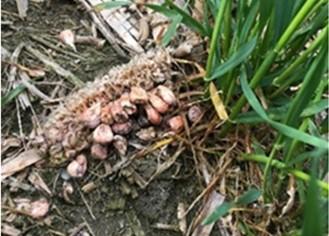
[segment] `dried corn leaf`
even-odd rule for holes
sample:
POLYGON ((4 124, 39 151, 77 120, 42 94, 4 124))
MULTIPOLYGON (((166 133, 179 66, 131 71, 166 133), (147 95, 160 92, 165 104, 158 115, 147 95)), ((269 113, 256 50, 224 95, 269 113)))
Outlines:
POLYGON ((10 236, 16 236, 21 235, 21 231, 13 226, 10 226, 12 225, 2 223, 1 226, 1 234, 7 235, 10 236))
MULTIPOLYGON (((107 25, 113 29, 125 43, 127 45, 123 45, 129 50, 131 50, 136 53, 140 53, 144 52, 144 50, 138 42, 137 37, 138 39, 138 31, 135 26, 135 25, 130 22, 129 20, 134 17, 129 13, 127 12, 122 12, 118 10, 114 9, 104 9, 99 12, 99 16, 107 23, 107 25)), ((88 0, 89 3, 93 6, 97 5, 100 1, 92 0, 88 0)))
POLYGON ((8 137, 10 138, 3 139, 2 143, 1 144, 1 154, 3 155, 8 149, 13 148, 17 148, 21 146, 21 142, 20 139, 19 139, 15 137, 8 137))
POLYGON ((16 3, 18 11, 20 18, 22 18, 22 19, 26 17, 27 15, 26 13, 28 9, 28 0, 16 0, 16 3))
MULTIPOLYGON (((155 0, 123 1, 90 0, 79 0, 86 8, 90 13, 95 23, 99 29, 110 42, 112 44, 120 45, 120 47, 128 50, 129 54, 133 55, 141 53, 149 47, 152 40, 158 45, 161 44, 165 45, 169 43, 170 39, 175 36, 176 28, 180 26, 181 16, 176 14, 171 14, 169 18, 151 8, 150 5, 159 8, 164 1, 155 0), (171 21, 170 27, 168 26, 171 21), (145 6, 146 3, 148 7, 145 6)), ((177 0, 172 2, 180 8, 184 8, 185 9, 188 2, 185 0, 177 0)), ((200 1, 193 7, 203 7, 202 1, 200 1)), ((198 16, 202 17, 203 12, 201 8, 198 11, 198 16)), ((184 32, 191 32, 191 30, 185 27, 184 32)), ((189 40, 189 37, 185 37, 189 40)))
POLYGON ((39 77, 44 77, 46 73, 45 72, 44 70, 40 69, 32 69, 19 64, 15 64, 15 66, 16 66, 22 71, 27 72, 29 76, 38 78, 39 77))
POLYGON ((138 39, 140 43, 141 41, 141 43, 145 41, 149 36, 150 32, 150 28, 148 23, 146 19, 146 17, 144 17, 139 20, 139 34, 138 39))
POLYGON ((36 149, 30 149, 32 150, 25 151, 17 156, 17 157, 2 165, 1 168, 1 180, 2 180, 27 167, 41 160, 43 158, 38 154, 36 149))
POLYGON ((7 49, 2 46, 1 47, 1 59, 4 60, 4 61, 9 59, 11 55, 11 54, 7 49))
POLYGON ((31 183, 37 189, 42 190, 47 193, 47 194, 52 195, 52 193, 50 189, 49 189, 47 185, 39 174, 35 171, 34 171, 29 175, 28 179, 31 183))
POLYGON ((80 87, 85 83, 82 81, 71 72, 65 69, 58 64, 50 58, 39 51, 35 49, 30 46, 27 46, 26 49, 38 59, 44 63, 44 64, 52 69, 59 75, 65 78, 71 82, 73 84, 79 87, 80 87))
POLYGON ((289 182, 287 193, 289 196, 289 198, 287 202, 283 208, 282 209, 281 216, 283 216, 285 214, 293 207, 294 203, 295 195, 296 191, 295 184, 295 179, 292 175, 291 177, 290 175, 289 182))
POLYGON ((32 82, 32 81, 28 75, 27 73, 23 72, 19 72, 19 76, 21 80, 21 82, 29 91, 30 92, 36 96, 37 96, 43 100, 49 102, 53 102, 53 100, 45 94, 38 89, 32 82))
POLYGON ((4 180, 1 182, 5 185, 11 187, 9 188, 10 192, 17 192, 19 190, 27 191, 31 191, 35 190, 31 185, 24 183, 23 184, 23 179, 11 177, 7 177, 9 178, 4 180))
POLYGON ((179 229, 183 235, 185 235, 187 230, 187 220, 185 214, 184 216, 186 209, 185 204, 181 202, 178 204, 177 211, 177 216, 179 223, 178 221, 179 227, 179 229))
POLYGON ((212 102, 216 110, 217 114, 220 119, 225 121, 228 119, 228 115, 225 109, 225 107, 219 95, 215 85, 212 81, 209 86, 209 89, 212 102))
POLYGON ((197 0, 194 2, 194 6, 192 10, 192 14, 193 18, 194 18, 200 22, 204 19, 204 6, 205 2, 202 0, 197 0))
MULTIPOLYGON (((199 220, 201 218, 200 222, 213 212, 218 206, 222 204, 224 200, 224 196, 223 196, 215 191, 212 191, 203 207, 201 212, 199 216, 198 215, 199 220)), ((214 223, 206 225, 198 224, 196 227, 192 235, 193 236, 206 236, 210 235, 214 225, 214 223)))
POLYGON ((84 193, 88 193, 92 191, 97 188, 97 186, 94 182, 90 182, 86 184, 81 188, 84 193))

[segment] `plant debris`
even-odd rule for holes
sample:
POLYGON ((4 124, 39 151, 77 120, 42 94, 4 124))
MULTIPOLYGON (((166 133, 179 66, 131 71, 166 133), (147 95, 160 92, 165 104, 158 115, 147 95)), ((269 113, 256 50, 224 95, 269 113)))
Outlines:
MULTIPOLYGON (((277 133, 250 110, 256 106, 245 91, 253 91, 262 102, 256 109, 265 108, 272 120, 278 121, 276 110, 272 115, 273 103, 267 96, 268 91, 281 95, 280 85, 256 88, 259 82, 250 77, 256 71, 264 77, 266 71, 261 73, 257 69, 265 58, 272 60, 268 78, 282 79, 278 70, 289 71, 291 67, 282 67, 293 53, 290 46, 304 40, 289 40, 279 62, 267 56, 259 55, 259 48, 266 51, 266 47, 258 44, 264 36, 256 31, 268 26, 270 20, 244 27, 259 18, 259 7, 249 2, 240 5, 227 0, 224 11, 217 3, 170 1, 106 2, 90 0, 78 0, 81 5, 68 1, 31 1, 23 20, 16 4, 6 0, 2 6, 2 94, 1 107, 2 111, 2 233, 9 235, 162 235, 268 235, 295 234, 300 221, 299 212, 305 186, 299 179, 311 177, 298 169, 290 169, 290 162, 284 162, 285 154, 280 152, 281 143, 272 144, 277 133), (269 174, 274 180, 289 171, 289 185, 288 178, 273 183, 273 189, 263 186, 265 165, 272 146, 277 155, 273 155, 273 168, 279 167, 279 173, 273 171, 269 174), (277 189, 286 189, 286 193, 271 201, 265 196, 277 189), (221 25, 214 17, 218 8, 223 15, 221 25), (212 72, 228 73, 218 79, 213 77, 212 72), (258 34, 249 43, 243 43, 251 34, 258 34), (102 9, 106 4, 117 5, 108 9, 102 9), (245 120, 258 123, 254 125, 244 124, 245 120), (246 67, 246 78, 239 72, 246 67), (219 28, 219 38, 212 37, 219 28), (245 30, 243 35, 236 31, 241 28, 245 30), (203 78, 216 80, 206 83, 203 78), (238 81, 243 81, 242 92, 238 81), (226 69, 218 72, 216 66, 226 69), (246 100, 244 95, 250 105, 243 106, 246 100), (244 13, 257 15, 248 17, 244 13), (259 163, 247 161, 257 159, 259 163)), ((322 103, 328 94, 323 94, 312 106, 322 110, 323 117, 315 122, 310 116, 299 116, 313 133, 319 136, 324 133, 314 126, 323 126, 326 113, 322 103)), ((308 58, 306 66, 318 61, 313 46, 324 59, 324 50, 308 41, 307 54, 296 55, 297 60, 308 58)), ((288 90, 302 82, 288 80, 285 93, 279 102, 305 90, 302 83, 297 90, 288 90)), ((312 17, 302 24, 301 32, 311 32, 309 22, 315 22, 321 14, 308 14, 312 17)), ((302 155, 293 168, 299 165, 308 171, 311 165, 302 155)), ((317 183, 323 188, 328 188, 324 182, 326 171, 320 170, 317 183)), ((298 144, 298 149, 303 146, 311 157, 320 155, 309 146, 298 144)))
POLYGON ((32 149, 27 151, 23 152, 16 157, 10 160, 6 161, 6 160, 2 163, 1 168, 1 178, 2 180, 14 174, 19 171, 24 169, 28 166, 32 165, 39 161, 43 159, 43 157, 39 155, 37 150, 36 149, 32 149))

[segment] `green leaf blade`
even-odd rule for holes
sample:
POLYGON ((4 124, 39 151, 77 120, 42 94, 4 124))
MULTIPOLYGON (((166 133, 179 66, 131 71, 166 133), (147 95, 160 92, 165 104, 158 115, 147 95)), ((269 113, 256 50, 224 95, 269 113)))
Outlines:
POLYGON ((15 89, 13 89, 10 91, 5 95, 1 97, 1 108, 2 108, 8 104, 16 98, 20 93, 24 91, 26 87, 23 85, 22 84, 18 85, 15 89))
POLYGON ((294 128, 284 124, 282 124, 278 122, 270 121, 271 125, 281 133, 289 137, 311 145, 317 147, 327 149, 329 149, 329 145, 327 141, 323 139, 313 136, 298 130, 294 128))
POLYGON ((229 202, 224 202, 214 210, 202 223, 203 225, 207 225, 213 223, 223 216, 228 213, 231 208, 235 205, 229 202))
POLYGON ((177 15, 175 11, 171 9, 169 9, 166 7, 162 5, 152 4, 145 4, 145 6, 151 9, 164 15, 169 18, 175 17, 177 15))
POLYGON ((318 113, 324 110, 329 108, 329 99, 323 99, 315 103, 310 104, 301 114, 302 117, 305 117, 313 115, 318 113))
POLYGON ((304 212, 304 221, 303 225, 302 236, 317 235, 324 235, 322 223, 323 221, 322 217, 323 213, 320 208, 319 189, 318 185, 316 181, 316 170, 315 166, 317 161, 315 158, 313 161, 313 168, 312 173, 307 192, 307 194, 304 212))
POLYGON ((257 200, 261 195, 261 191, 255 188, 251 188, 236 200, 236 204, 242 205, 246 205, 251 203, 257 200))
POLYGON ((248 42, 240 47, 241 48, 235 52, 228 60, 215 69, 213 73, 210 78, 205 78, 206 81, 210 81, 221 76, 225 74, 237 66, 244 62, 254 49, 256 45, 257 39, 255 36, 253 39, 252 39, 248 42))
POLYGON ((183 18, 181 15, 175 15, 173 19, 162 39, 162 46, 167 46, 170 42, 172 38, 176 35, 176 31, 179 25, 183 18))
POLYGON ((202 24, 196 20, 188 13, 183 9, 182 9, 173 3, 172 1, 166 0, 165 3, 169 5, 175 12, 183 17, 182 21, 183 23, 194 31, 199 33, 202 36, 210 36, 210 34, 202 24))
POLYGON ((240 78, 241 86, 244 94, 252 107, 257 113, 260 117, 266 121, 269 121, 269 119, 266 113, 259 102, 257 98, 249 86, 247 81, 246 74, 245 70, 243 70, 240 78))
POLYGON ((132 4, 132 2, 130 1, 108 1, 110 2, 105 2, 95 5, 94 9, 99 12, 100 11, 102 10, 115 8, 123 6, 132 4))
POLYGON ((271 120, 268 116, 255 95, 248 84, 245 73, 242 73, 241 78, 240 76, 241 85, 243 92, 249 103, 256 112, 262 118, 281 133, 289 137, 303 142, 314 146, 326 149, 328 149, 328 142, 325 140, 305 133, 287 125, 271 120))

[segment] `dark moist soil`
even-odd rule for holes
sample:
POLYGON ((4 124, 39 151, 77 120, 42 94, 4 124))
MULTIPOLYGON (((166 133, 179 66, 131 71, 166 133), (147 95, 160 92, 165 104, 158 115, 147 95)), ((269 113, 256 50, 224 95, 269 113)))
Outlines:
MULTIPOLYGON (((94 220, 78 190, 89 180, 81 180, 72 182, 75 190, 71 197, 72 203, 65 202, 61 194, 62 179, 58 177, 60 169, 40 167, 35 169, 42 177, 50 188, 55 188, 54 196, 49 197, 36 190, 32 192, 20 190, 10 193, 7 186, 2 187, 2 196, 6 195, 12 198, 20 197, 33 199, 45 196, 53 205, 45 221, 37 221, 25 216, 18 216, 13 223, 15 227, 23 231, 25 235, 69 235, 69 230, 78 226, 86 221, 96 236, 111 235, 161 235, 168 236, 181 235, 181 233, 169 230, 160 230, 153 227, 157 223, 177 225, 177 206, 181 201, 188 206, 203 189, 194 175, 194 169, 191 157, 182 155, 177 162, 182 166, 179 173, 182 178, 172 178, 178 165, 175 165, 158 177, 145 189, 141 189, 136 185, 127 184, 123 178, 118 176, 103 179, 92 192, 82 194, 88 204, 93 215, 94 220), (122 186, 137 190, 137 195, 125 195, 122 186)), ((115 54, 108 43, 101 49, 96 49, 92 46, 77 45, 78 54, 87 60, 81 61, 54 51, 30 39, 30 35, 46 37, 58 42, 56 37, 62 29, 73 29, 79 34, 91 34, 80 24, 81 19, 90 22, 88 14, 73 1, 53 0, 51 2, 37 3, 30 1, 26 19, 22 20, 18 18, 15 1, 2 1, 2 21, 10 21, 9 25, 2 25, 2 46, 11 52, 22 42, 29 44, 43 52, 47 52, 56 62, 73 73, 84 81, 92 80, 98 75, 117 64, 126 62, 115 54)), ((15 101, 2 109, 2 135, 11 135, 18 132, 15 101)), ((29 54, 23 49, 17 62, 28 67, 38 67, 46 70, 46 76, 43 80, 51 82, 63 80, 61 78, 29 54)), ((31 109, 22 111, 23 133, 28 135, 32 129, 31 118, 31 109)), ((32 101, 33 107, 41 120, 45 118, 40 115, 46 108, 37 99, 32 101)), ((3 63, 2 78, 2 85, 6 85, 8 67, 3 63)), ((48 94, 55 88, 51 85, 40 85, 38 88, 48 94)), ((64 96, 72 90, 73 86, 65 81, 66 87, 63 92, 64 96)), ((83 231, 89 231, 84 226, 83 231)), ((188 215, 195 215, 195 211, 188 215)))

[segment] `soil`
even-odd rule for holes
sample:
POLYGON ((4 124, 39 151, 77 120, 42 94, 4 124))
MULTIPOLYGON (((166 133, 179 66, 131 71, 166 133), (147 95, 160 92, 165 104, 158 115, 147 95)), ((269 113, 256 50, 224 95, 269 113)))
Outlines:
MULTIPOLYGON (((16 228, 22 230, 24 235, 69 235, 70 230, 85 222, 91 229, 84 228, 78 235, 88 235, 81 232, 93 232, 94 236, 113 235, 162 235, 167 236, 182 235, 179 231, 159 229, 153 227, 159 223, 177 226, 177 206, 181 201, 188 206, 204 188, 195 176, 193 159, 187 155, 183 155, 178 158, 177 163, 154 180, 144 189, 129 183, 122 176, 111 176, 103 179, 96 184, 96 189, 88 193, 81 193, 81 187, 92 180, 92 177, 76 181, 71 181, 74 187, 74 192, 70 197, 71 203, 66 202, 61 195, 61 190, 64 180, 59 177, 62 169, 43 166, 34 168, 41 176, 49 187, 55 189, 53 197, 48 196, 38 190, 30 191, 21 190, 9 191, 7 186, 3 184, 2 197, 15 198, 19 197, 35 199, 43 196, 48 198, 52 206, 47 218, 42 221, 37 221, 25 216, 17 216, 13 223, 16 228), (180 165, 179 176, 173 177, 180 165)), ((78 54, 86 60, 80 60, 52 50, 34 40, 29 36, 45 37, 58 44, 57 34, 64 29, 72 29, 79 34, 91 34, 81 25, 81 19, 91 23, 88 13, 81 8, 74 1, 54 0, 47 2, 30 1, 26 19, 22 20, 18 17, 15 1, 4 0, 1 5, 2 13, 2 21, 10 22, 2 26, 2 46, 11 52, 22 42, 44 51, 59 64, 73 73, 83 81, 91 81, 96 77, 115 65, 127 62, 118 56, 107 42, 101 50, 89 45, 77 45, 78 54)), ((39 84, 38 88, 48 95, 55 87, 50 83, 64 80, 30 55, 24 48, 17 61, 24 66, 45 69, 47 77, 43 79, 50 84, 39 84)), ((2 136, 17 134, 19 130, 15 101, 5 106, 2 111, 2 136)), ((34 109, 41 122, 54 105, 43 105, 36 99, 31 101, 34 109)), ((32 129, 32 110, 21 111, 23 134, 28 135, 32 129)), ((73 87, 69 82, 63 81, 65 86, 62 86, 61 91, 63 97, 72 91, 73 87)), ((3 63, 2 78, 3 88, 7 85, 6 63, 3 63)), ((99 168, 98 162, 91 165, 92 170, 99 168)), ((193 211, 190 215, 196 215, 193 211)), ((64 47, 68 51, 73 51, 64 47)), ((217 235, 214 231, 212 235, 217 235)))

